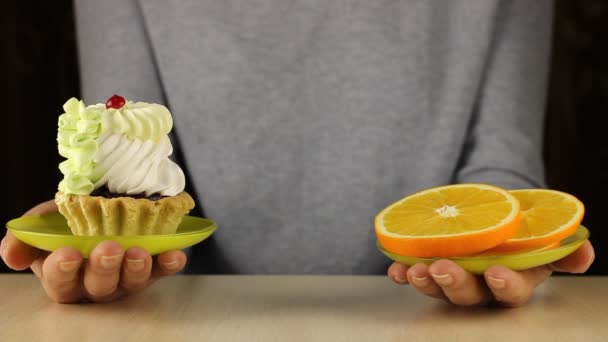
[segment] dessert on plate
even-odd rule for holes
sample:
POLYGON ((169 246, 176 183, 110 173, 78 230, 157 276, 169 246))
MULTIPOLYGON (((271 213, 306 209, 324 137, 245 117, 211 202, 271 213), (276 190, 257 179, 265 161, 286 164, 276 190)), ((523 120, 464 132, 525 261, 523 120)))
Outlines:
POLYGON ((182 219, 194 206, 193 198, 185 191, 185 177, 180 167, 169 158, 172 153, 172 145, 168 136, 173 124, 171 114, 165 106, 158 104, 128 101, 115 94, 106 103, 87 106, 73 97, 64 104, 65 113, 59 117, 57 138, 59 154, 67 159, 59 164, 59 168, 64 176, 55 197, 60 213, 65 217, 74 235, 135 235, 170 234, 175 232, 182 219))

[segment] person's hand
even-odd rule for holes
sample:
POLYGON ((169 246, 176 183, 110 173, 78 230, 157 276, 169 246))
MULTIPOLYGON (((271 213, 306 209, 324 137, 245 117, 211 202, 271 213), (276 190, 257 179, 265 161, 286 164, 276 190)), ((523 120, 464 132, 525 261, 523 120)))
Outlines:
POLYGON ((594 251, 590 242, 586 240, 583 245, 573 253, 566 257, 551 264, 517 272, 501 266, 493 266, 486 270, 483 276, 476 276, 466 271, 453 262, 445 259, 439 260, 428 266, 420 263, 410 267, 395 262, 388 268, 388 276, 398 284, 411 284, 418 292, 431 297, 444 299, 454 304, 466 306, 483 305, 495 302, 508 307, 518 307, 526 304, 532 295, 535 288, 551 275, 553 271, 573 273, 584 273, 594 261, 594 251))
MULTIPOLYGON (((186 255, 181 251, 171 251, 161 254, 153 261, 152 257, 144 250, 140 248, 131 248, 126 251, 117 243, 112 241, 105 241, 96 246, 88 259, 83 259, 82 255, 76 249, 65 247, 50 253, 34 248, 19 241, 9 231, 0 243, 0 254, 4 262, 11 268, 15 270, 23 270, 29 267, 41 281, 43 288, 51 299, 60 303, 75 303, 83 301, 104 302, 115 300, 123 296, 141 291, 162 276, 174 274, 180 271, 186 265, 186 255)), ((41 215, 57 212, 57 207, 53 201, 47 201, 29 210, 25 215, 41 215)))

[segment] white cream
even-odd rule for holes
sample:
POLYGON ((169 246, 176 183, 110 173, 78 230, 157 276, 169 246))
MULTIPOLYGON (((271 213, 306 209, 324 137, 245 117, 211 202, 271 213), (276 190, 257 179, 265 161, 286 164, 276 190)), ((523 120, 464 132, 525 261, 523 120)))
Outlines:
POLYGON ((172 128, 173 123, 171 114, 165 106, 151 103, 127 101, 124 106, 118 109, 111 108, 107 109, 104 104, 100 104, 89 106, 86 109, 97 111, 100 115, 101 119, 102 133, 109 132, 119 134, 123 134, 133 139, 148 140, 158 141, 164 136, 168 134, 172 128))
POLYGON ((147 196, 158 193, 163 196, 174 196, 183 191, 185 186, 185 177, 180 167, 168 158, 172 153, 172 145, 167 135, 162 136, 159 141, 134 139, 128 137, 122 134, 114 134, 110 132, 105 132, 97 140, 98 148, 95 158, 96 166, 94 172, 93 179, 98 179, 94 184, 95 189, 105 186, 113 193, 137 194, 143 193, 147 196))

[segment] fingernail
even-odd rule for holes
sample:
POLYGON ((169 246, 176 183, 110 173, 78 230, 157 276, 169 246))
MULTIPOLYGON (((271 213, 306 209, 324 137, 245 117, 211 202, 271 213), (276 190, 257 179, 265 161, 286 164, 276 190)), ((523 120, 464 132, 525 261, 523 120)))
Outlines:
POLYGON ((433 279, 440 285, 443 286, 448 286, 452 284, 453 282, 453 277, 449 274, 432 274, 433 279))
POLYGON ((489 286, 495 289, 503 289, 505 286, 505 280, 503 279, 496 278, 489 276, 487 276, 487 281, 489 286))
POLYGON ((127 269, 130 271, 136 272, 142 270, 144 267, 144 260, 142 259, 127 259, 127 269))
POLYGON ((403 284, 407 283, 407 278, 406 278, 399 276, 395 276, 394 279, 394 281, 398 283, 403 284))
POLYGON ((4 240, 3 238, 0 242, 0 258, 3 260, 5 260, 4 255, 4 240))
POLYGON ((558 267, 553 264, 548 264, 548 266, 552 271, 557 272, 565 272, 567 271, 558 267))
POLYGON ((173 261, 165 263, 163 263, 163 267, 169 270, 174 270, 179 268, 179 265, 178 260, 173 260, 173 261))
POLYGON ((78 268, 80 264, 80 261, 66 261, 62 262, 59 262, 59 269, 63 272, 72 272, 78 268))
POLYGON ((592 256, 587 262, 583 268, 576 270, 577 271, 572 273, 584 273, 590 268, 594 261, 595 257, 595 255, 592 256))
POLYGON ((419 287, 424 287, 428 285, 429 283, 429 278, 427 277, 418 277, 412 276, 412 280, 413 284, 419 287))
POLYGON ((592 265, 594 262, 595 256, 594 254, 592 258, 590 258, 590 259, 586 265, 584 272, 586 272, 592 265))
POLYGON ((106 269, 112 269, 118 267, 121 261, 122 257, 121 255, 116 255, 112 256, 101 256, 100 261, 101 266, 106 269))

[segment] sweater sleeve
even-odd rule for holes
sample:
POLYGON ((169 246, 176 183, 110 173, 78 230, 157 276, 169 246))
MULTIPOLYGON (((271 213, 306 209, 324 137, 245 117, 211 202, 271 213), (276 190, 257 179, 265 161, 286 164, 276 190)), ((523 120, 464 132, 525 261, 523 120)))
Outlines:
POLYGON ((511 188, 545 187, 542 153, 544 113, 550 45, 552 5, 550 1, 524 1, 516 0, 503 3, 496 17, 494 39, 487 59, 484 79, 479 91, 474 115, 469 127, 468 135, 460 163, 455 176, 455 182, 481 182, 511 188))
POLYGON ((144 19, 136 0, 80 0, 74 2, 75 10, 81 80, 82 97, 87 104, 103 102, 114 94, 119 94, 129 99, 150 102, 163 103, 162 87, 155 63, 154 53, 147 35, 144 19))

